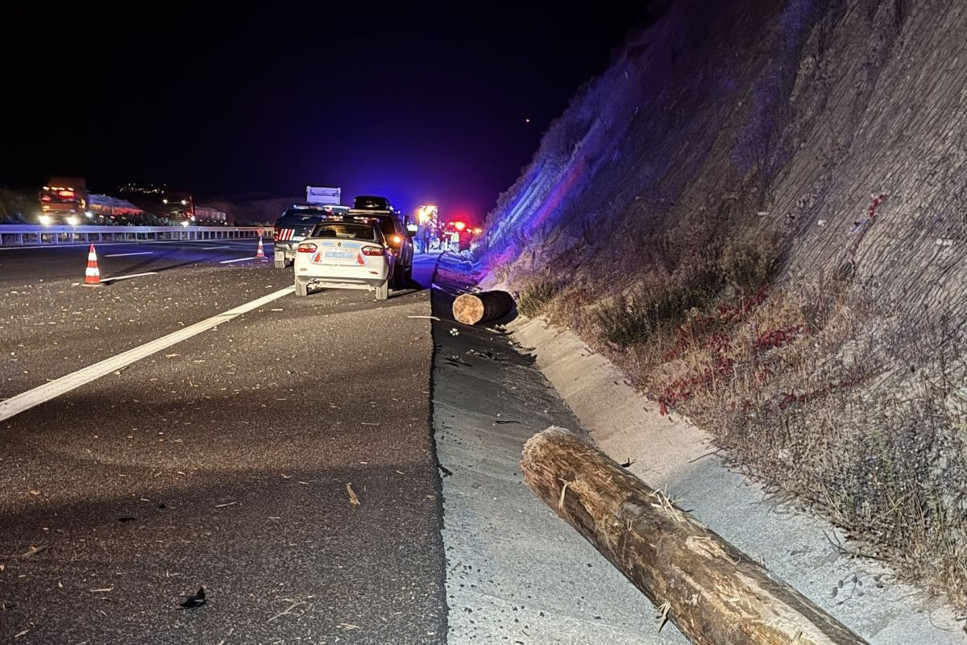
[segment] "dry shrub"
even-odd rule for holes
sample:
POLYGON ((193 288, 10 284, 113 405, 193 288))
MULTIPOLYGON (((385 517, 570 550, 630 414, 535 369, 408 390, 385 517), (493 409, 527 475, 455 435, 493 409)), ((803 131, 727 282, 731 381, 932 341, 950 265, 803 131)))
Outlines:
POLYGON ((688 310, 706 304, 709 295, 702 286, 692 286, 685 288, 664 288, 633 298, 620 295, 597 310, 597 319, 602 337, 606 342, 620 347, 624 347, 644 343, 673 327, 678 322, 682 320, 688 310))
MULTIPOLYGON (((652 292, 652 300, 616 299, 598 311, 602 337, 609 341, 604 350, 634 383, 660 402, 663 411, 677 410, 708 431, 734 467, 740 468, 772 491, 813 509, 857 538, 864 554, 888 561, 904 579, 946 596, 956 605, 967 609, 967 373, 961 357, 967 356, 967 338, 942 317, 912 326, 891 318, 891 313, 848 290, 846 282, 829 281, 822 284, 789 286, 749 296, 727 287, 720 298, 683 311, 686 295, 666 296, 670 290, 652 292)), ((753 268, 734 275, 761 276, 754 263, 739 259, 724 266, 753 268)), ((763 280, 757 277, 741 286, 744 292, 763 280)))
POLYGON ((962 358, 967 355, 967 339, 943 319, 903 324, 876 303, 865 300, 846 278, 832 278, 818 284, 771 286, 781 269, 780 245, 765 236, 758 242, 728 241, 712 254, 707 249, 684 252, 672 262, 659 252, 649 266, 630 271, 637 282, 629 287, 618 284, 623 275, 570 269, 533 280, 524 291, 522 312, 541 312, 556 322, 575 329, 622 370, 629 382, 659 401, 663 411, 678 411, 708 431, 731 463, 765 485, 767 489, 813 509, 847 531, 863 545, 863 552, 887 561, 905 579, 947 596, 955 605, 967 609, 967 380, 962 358))
POLYGON ((558 285, 554 282, 545 278, 537 278, 530 282, 521 290, 517 305, 518 310, 525 315, 529 317, 534 317, 539 316, 545 306, 554 296, 558 289, 558 285))
MULTIPOLYGON (((777 292, 728 338, 732 373, 692 390, 679 409, 712 434, 731 461, 771 489, 814 509, 867 545, 868 552, 893 564, 901 576, 947 596, 962 607, 967 605, 967 390, 962 363, 967 343, 942 320, 922 324, 915 330, 890 319, 870 303, 829 289, 777 292), (772 334, 766 330, 787 330, 786 334, 772 334)), ((715 365, 715 351, 697 343, 689 353, 662 366, 660 372, 667 381, 715 365)))
POLYGON ((777 239, 770 239, 757 244, 743 243, 734 243, 726 245, 722 252, 718 263, 722 278, 738 292, 748 294, 755 293, 773 280, 780 267, 779 243, 777 239))

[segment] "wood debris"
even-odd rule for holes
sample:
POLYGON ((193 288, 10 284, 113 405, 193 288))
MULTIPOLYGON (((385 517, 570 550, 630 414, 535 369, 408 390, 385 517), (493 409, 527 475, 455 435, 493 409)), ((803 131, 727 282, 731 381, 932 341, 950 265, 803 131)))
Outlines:
POLYGON ((361 505, 359 500, 352 487, 351 483, 346 482, 346 486, 349 496, 349 500, 351 505, 357 506, 361 505))

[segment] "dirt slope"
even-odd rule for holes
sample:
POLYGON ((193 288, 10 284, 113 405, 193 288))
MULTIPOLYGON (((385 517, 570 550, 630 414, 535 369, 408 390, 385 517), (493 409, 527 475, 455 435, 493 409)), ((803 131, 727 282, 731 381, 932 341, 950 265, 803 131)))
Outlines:
POLYGON ((579 89, 566 112, 548 129, 534 158, 488 218, 480 258, 498 280, 516 290, 521 310, 570 328, 622 368, 630 383, 659 401, 662 410, 683 413, 710 432, 736 465, 836 522, 864 544, 868 554, 893 562, 907 576, 967 607, 967 480, 965 351, 967 190, 967 5, 925 0, 740 0, 724 3, 677 0, 650 29, 631 38, 606 73, 579 89))

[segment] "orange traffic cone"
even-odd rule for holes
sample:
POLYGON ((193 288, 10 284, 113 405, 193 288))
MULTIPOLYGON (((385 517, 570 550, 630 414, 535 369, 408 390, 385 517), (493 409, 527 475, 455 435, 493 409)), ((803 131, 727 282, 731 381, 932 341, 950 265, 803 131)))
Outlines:
POLYGON ((95 249, 92 243, 89 250, 87 266, 85 274, 85 280, 83 284, 86 286, 101 286, 100 276, 95 249))
POLYGON ((266 257, 264 253, 263 244, 261 237, 259 237, 256 258, 259 259, 265 259, 266 257))

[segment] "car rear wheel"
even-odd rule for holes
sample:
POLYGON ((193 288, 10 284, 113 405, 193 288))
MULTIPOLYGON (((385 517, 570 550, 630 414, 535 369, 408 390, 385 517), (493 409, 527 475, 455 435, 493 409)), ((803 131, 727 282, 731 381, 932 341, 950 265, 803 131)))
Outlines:
POLYGON ((384 300, 388 299, 389 289, 389 279, 382 281, 382 283, 376 287, 376 300, 384 300))
POLYGON ((308 283, 301 282, 297 279, 295 282, 295 296, 308 296, 308 283))

